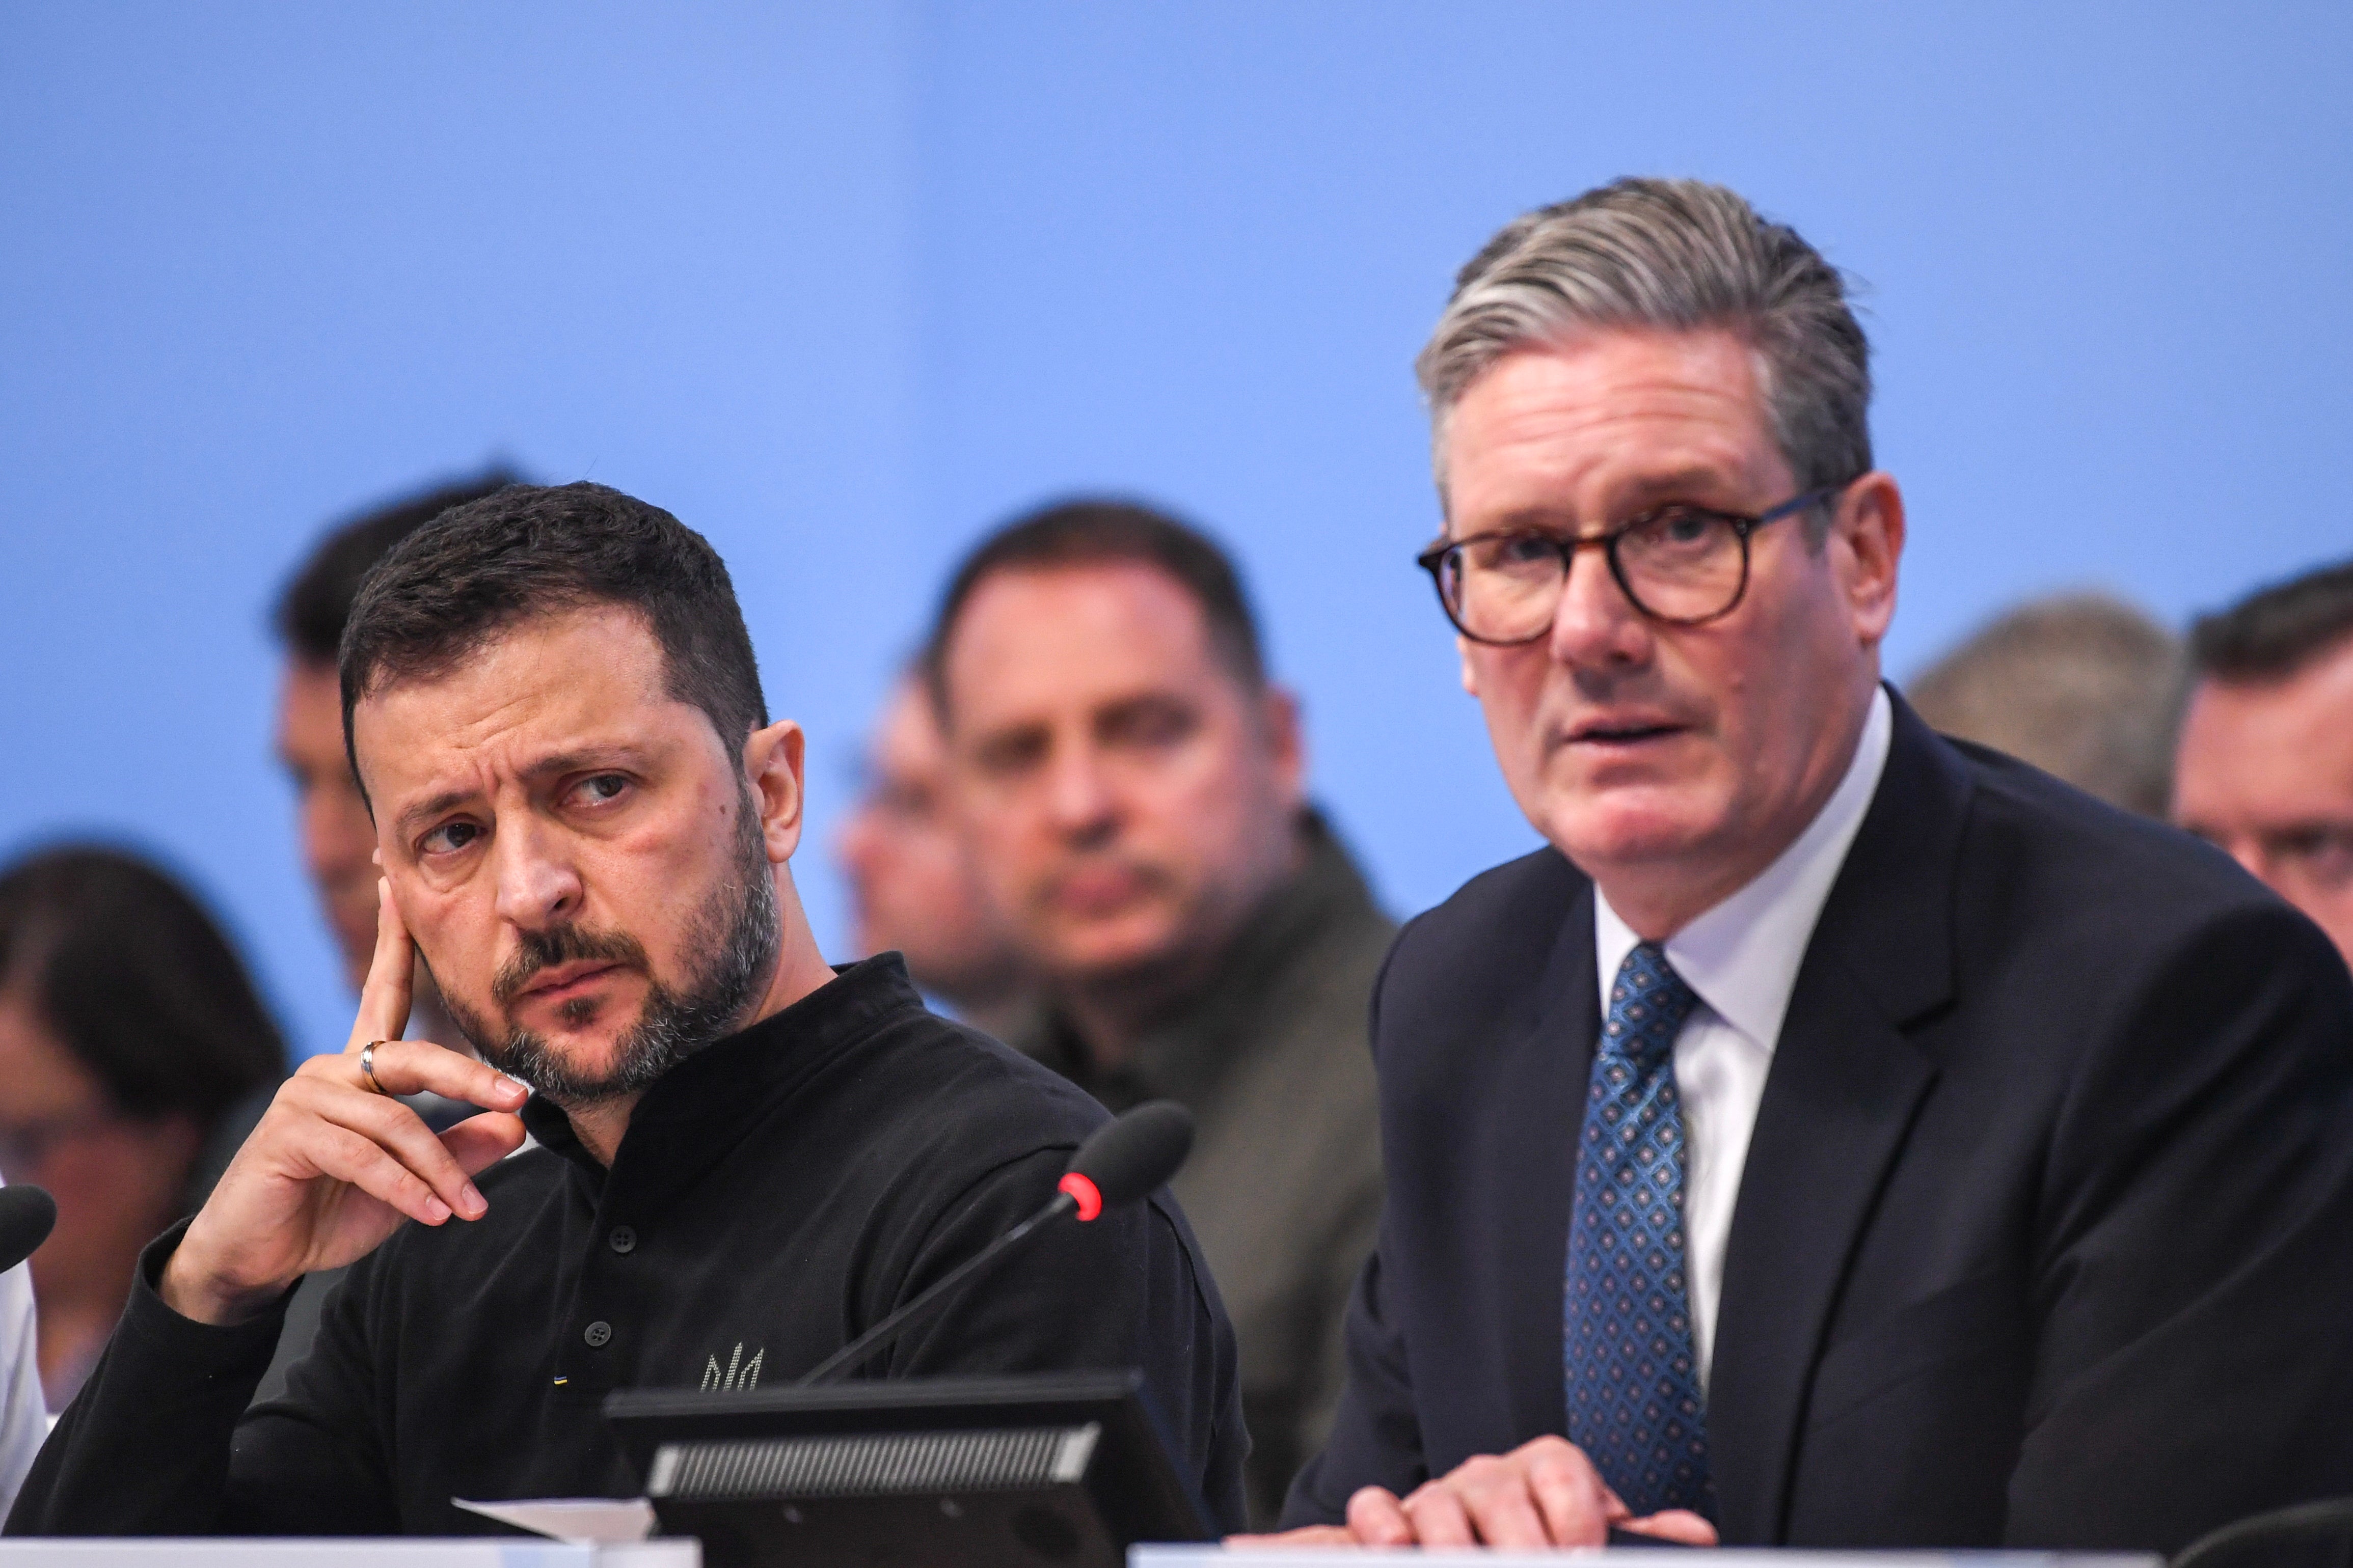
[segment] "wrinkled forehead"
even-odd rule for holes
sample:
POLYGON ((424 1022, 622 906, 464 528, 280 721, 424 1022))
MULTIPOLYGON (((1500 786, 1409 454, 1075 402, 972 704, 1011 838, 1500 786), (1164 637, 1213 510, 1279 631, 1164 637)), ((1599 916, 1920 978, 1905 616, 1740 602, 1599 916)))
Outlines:
POLYGON ((642 617, 626 608, 594 606, 521 620, 498 631, 444 668, 377 678, 352 710, 352 748, 363 784, 380 810, 403 790, 477 784, 519 775, 548 757, 597 747, 675 745, 698 727, 718 743, 700 710, 669 694, 663 650, 642 617))
POLYGON ((1442 499, 1451 513, 1524 503, 1524 490, 1556 494, 1588 487, 1609 490, 1672 489, 1708 472, 1744 479, 1784 468, 1751 347, 1732 332, 1710 330, 1687 332, 1602 331, 1520 349, 1499 358, 1467 386, 1449 416, 1449 457, 1442 499))
POLYGON ((2184 799, 2213 804, 2222 794, 2245 801, 2297 802, 2296 811, 2325 801, 2342 813, 2353 815, 2353 644, 2331 659, 2316 662, 2284 679, 2263 682, 2199 681, 2189 700, 2176 761, 2177 786, 2184 799))
POLYGON ((946 661, 951 717, 958 731, 1021 715, 1097 705, 1155 690, 1234 686, 1233 677, 1218 656, 1205 610, 1182 584, 1155 565, 1122 561, 1004 570, 983 580, 957 618, 946 661))

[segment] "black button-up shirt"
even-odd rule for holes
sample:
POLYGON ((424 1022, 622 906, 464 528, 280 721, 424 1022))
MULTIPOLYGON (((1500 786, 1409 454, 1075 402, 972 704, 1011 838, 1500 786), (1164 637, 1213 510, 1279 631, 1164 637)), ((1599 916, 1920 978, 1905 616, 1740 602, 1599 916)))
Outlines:
MULTIPOLYGON (((292 1368, 284 1396, 246 1408, 280 1331, 280 1315, 227 1328, 197 1324, 165 1307, 153 1287, 179 1232, 150 1247, 132 1300, 100 1365, 47 1446, 7 1525, 12 1533, 481 1533, 449 1500, 638 1493, 640 1489, 599 1413, 606 1394, 629 1385, 745 1389, 791 1381, 1048 1200, 1074 1145, 1104 1119, 1094 1101, 1014 1052, 926 1012, 894 954, 856 965, 803 1001, 681 1064, 646 1093, 608 1171, 585 1152, 560 1111, 534 1099, 523 1114, 539 1143, 479 1177, 490 1211, 480 1222, 406 1226, 352 1270, 328 1300, 312 1352, 292 1368)), ((1067 1220, 972 1286, 955 1306, 867 1364, 869 1377, 1141 1366, 1178 1452, 1221 1524, 1240 1526, 1243 1436, 1231 1330, 1185 1220, 1167 1194, 1084 1226, 1067 1220)))

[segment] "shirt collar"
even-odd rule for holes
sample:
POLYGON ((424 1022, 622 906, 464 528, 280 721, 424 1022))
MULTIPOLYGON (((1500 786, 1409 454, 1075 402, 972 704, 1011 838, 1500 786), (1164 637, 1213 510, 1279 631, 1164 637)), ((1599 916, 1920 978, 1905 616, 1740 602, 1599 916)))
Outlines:
MULTIPOLYGON (((1662 945, 1670 963, 1705 1005, 1733 1028, 1768 1054, 1773 1051, 1813 928, 1876 791, 1891 746, 1893 728, 1892 701, 1883 687, 1876 689, 1845 777, 1806 829, 1755 879, 1687 924, 1662 945)), ((1640 940, 1596 888, 1596 948, 1602 999, 1615 973, 1640 940)))

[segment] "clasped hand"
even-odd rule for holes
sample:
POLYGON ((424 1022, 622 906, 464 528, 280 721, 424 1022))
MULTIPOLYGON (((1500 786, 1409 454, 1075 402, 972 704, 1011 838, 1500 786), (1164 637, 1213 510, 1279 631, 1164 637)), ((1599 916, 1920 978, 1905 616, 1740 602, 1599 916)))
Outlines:
POLYGON ((1318 1526, 1266 1536, 1230 1538, 1231 1547, 1326 1545, 1534 1548, 1602 1545, 1611 1528, 1688 1545, 1716 1545, 1716 1531, 1702 1515, 1677 1509, 1637 1518, 1601 1478, 1582 1451, 1560 1436, 1543 1436, 1502 1456, 1478 1456, 1400 1499, 1385 1488, 1365 1487, 1351 1496, 1344 1526, 1318 1526))
POLYGON ((203 1322, 226 1323, 255 1316, 301 1276, 350 1264, 379 1247, 406 1218, 430 1226, 482 1216, 488 1205, 470 1178, 521 1146, 526 1089, 475 1058, 428 1042, 400 1040, 412 1003, 415 949, 385 883, 379 882, 379 936, 349 1044, 341 1055, 311 1058, 286 1081, 195 1216, 159 1280, 160 1295, 174 1310, 203 1322), (438 1136, 396 1096, 428 1090, 485 1109, 438 1136), (373 1086, 362 1071, 360 1052, 375 1041, 373 1086))

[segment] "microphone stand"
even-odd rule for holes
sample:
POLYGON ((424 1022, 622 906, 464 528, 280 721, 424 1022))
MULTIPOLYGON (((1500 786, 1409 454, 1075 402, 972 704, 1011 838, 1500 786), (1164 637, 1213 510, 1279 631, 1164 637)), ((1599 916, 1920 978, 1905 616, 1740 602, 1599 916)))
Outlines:
POLYGON ((834 1379, 855 1369, 908 1331, 933 1319, 958 1288, 1023 1243, 1044 1224, 1079 1207, 1078 1200, 1068 1191, 1059 1191, 1051 1201, 945 1275, 929 1288, 828 1358, 797 1381, 796 1387, 807 1387, 834 1379))

